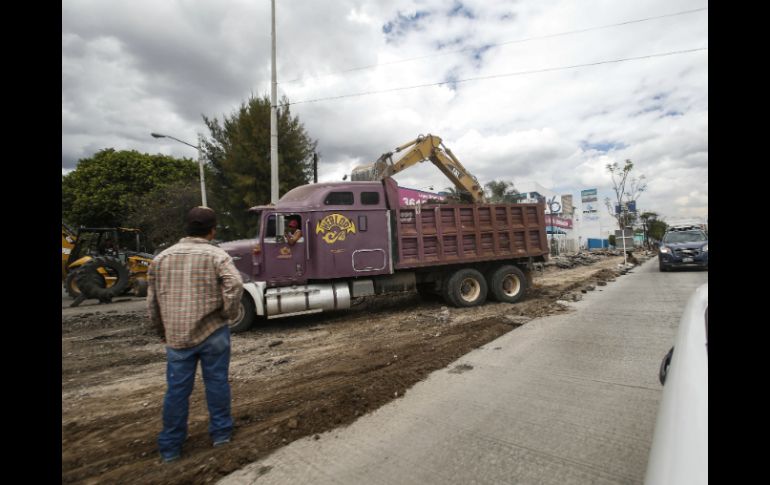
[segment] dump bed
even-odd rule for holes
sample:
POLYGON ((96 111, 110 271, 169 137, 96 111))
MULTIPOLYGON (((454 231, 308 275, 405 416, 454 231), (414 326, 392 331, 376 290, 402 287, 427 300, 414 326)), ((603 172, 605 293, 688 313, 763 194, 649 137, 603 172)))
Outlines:
POLYGON ((394 265, 396 269, 416 268, 449 264, 479 262, 499 260, 526 260, 531 256, 536 262, 547 259, 548 249, 546 235, 544 204, 520 204, 441 204, 410 207, 401 207, 394 209, 394 265))

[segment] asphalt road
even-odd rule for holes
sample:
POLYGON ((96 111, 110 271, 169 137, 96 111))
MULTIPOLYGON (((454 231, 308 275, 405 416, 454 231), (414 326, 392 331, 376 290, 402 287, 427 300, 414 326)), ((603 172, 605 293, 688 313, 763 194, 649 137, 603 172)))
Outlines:
MULTIPOLYGON (((410 389, 400 398, 344 428, 297 441, 221 480, 220 484, 427 484, 626 484, 643 482, 662 388, 657 377, 661 360, 671 346, 687 299, 708 277, 708 272, 659 272, 655 258, 596 291, 588 293, 582 301, 570 304, 576 312, 537 319, 472 352, 410 389)), ((237 434, 231 446, 237 447, 237 434)))

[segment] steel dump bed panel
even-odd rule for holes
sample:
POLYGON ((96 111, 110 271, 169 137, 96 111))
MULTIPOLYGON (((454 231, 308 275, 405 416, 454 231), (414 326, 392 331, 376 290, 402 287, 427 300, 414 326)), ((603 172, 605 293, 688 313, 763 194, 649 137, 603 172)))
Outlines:
POLYGON ((438 204, 413 207, 403 207, 394 210, 395 242, 395 269, 402 269, 461 263, 466 263, 535 257, 542 260, 548 253, 545 223, 544 204, 438 204))

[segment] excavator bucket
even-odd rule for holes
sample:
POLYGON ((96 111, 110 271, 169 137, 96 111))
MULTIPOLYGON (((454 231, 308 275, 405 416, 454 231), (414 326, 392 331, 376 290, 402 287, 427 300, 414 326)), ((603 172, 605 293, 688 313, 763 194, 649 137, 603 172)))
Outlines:
POLYGON ((379 180, 375 168, 375 164, 374 163, 370 164, 354 167, 352 171, 351 176, 351 181, 375 181, 379 180))

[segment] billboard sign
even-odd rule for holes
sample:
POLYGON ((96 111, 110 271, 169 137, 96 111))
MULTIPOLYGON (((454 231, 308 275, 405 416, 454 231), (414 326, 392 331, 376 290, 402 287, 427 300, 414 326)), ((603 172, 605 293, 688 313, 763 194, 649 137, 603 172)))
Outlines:
POLYGON ((546 205, 545 210, 546 214, 558 214, 562 212, 562 202, 560 196, 554 196, 546 199, 546 205))
POLYGON ((595 189, 590 189, 582 190, 581 193, 581 200, 584 204, 590 202, 596 202, 598 199, 597 193, 597 189, 593 188, 595 189))
POLYGON ((583 205, 583 212, 584 214, 595 213, 597 212, 597 208, 596 204, 590 203, 583 205))
POLYGON ((545 217, 546 221, 546 225, 552 226, 560 228, 571 229, 573 228, 573 220, 565 218, 552 215, 546 215, 545 217))

